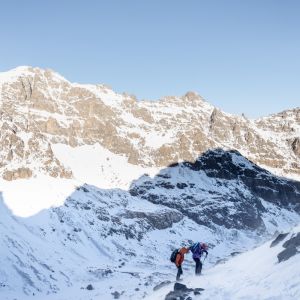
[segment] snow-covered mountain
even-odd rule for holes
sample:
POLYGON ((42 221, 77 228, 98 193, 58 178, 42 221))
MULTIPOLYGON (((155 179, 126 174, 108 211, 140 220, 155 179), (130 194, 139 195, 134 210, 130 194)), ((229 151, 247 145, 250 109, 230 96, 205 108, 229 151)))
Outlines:
MULTIPOLYGON (((117 295, 122 294, 124 299, 139 299, 151 293, 153 287, 164 281, 174 277, 174 267, 169 261, 170 252, 177 246, 189 245, 194 241, 201 239, 209 242, 210 248, 209 265, 230 256, 233 252, 244 252, 274 235, 279 230, 286 230, 300 222, 299 207, 300 183, 275 176, 253 164, 237 152, 217 149, 206 153, 194 163, 184 162, 162 170, 154 178, 145 175, 133 182, 129 190, 115 189, 103 189, 87 184, 78 187, 65 200, 62 204, 42 211, 29 217, 18 217, 10 212, 2 199, 1 210, 1 251, 2 263, 0 276, 1 288, 4 299, 24 299, 34 296, 44 300, 49 293, 50 299, 67 299, 74 293, 78 299, 93 298, 113 299, 117 295), (93 290, 86 289, 89 285, 93 290)), ((56 178, 53 185, 57 192, 65 190, 65 186, 56 178)), ((192 270, 192 264, 190 260, 186 265, 192 270)), ((29 199, 22 199, 30 204, 29 199)))
POLYGON ((158 101, 137 101, 133 96, 116 93, 106 86, 71 83, 53 71, 29 67, 21 67, 0 74, 1 136, 1 165, 0 172, 5 180, 30 177, 42 173, 55 177, 69 178, 73 176, 72 170, 56 154, 54 149, 56 144, 63 144, 70 147, 70 154, 75 153, 78 146, 91 146, 97 143, 112 153, 126 157, 132 165, 152 167, 164 167, 179 161, 193 161, 200 155, 210 149, 218 148, 238 150, 241 154, 257 164, 279 175, 300 177, 300 108, 261 119, 253 120, 225 113, 206 102, 197 94, 190 92, 181 97, 166 97, 158 101))
MULTIPOLYGON (((0 299, 78 299, 139 299, 151 295, 153 287, 166 280, 173 279, 176 271, 169 261, 170 253, 174 248, 200 240, 207 241, 210 246, 210 254, 206 266, 211 266, 237 252, 244 252, 266 241, 281 231, 286 231, 300 223, 300 183, 292 179, 300 179, 300 141, 300 109, 295 109, 257 120, 226 114, 215 108, 193 92, 181 97, 167 97, 156 102, 138 101, 129 95, 116 93, 104 85, 87 85, 71 83, 55 72, 28 67, 22 67, 0 74, 1 135, 0 152, 1 157, 0 174, 0 251, 2 262, 0 269, 0 299)), ((193 262, 188 257, 186 274, 192 275, 193 262)))

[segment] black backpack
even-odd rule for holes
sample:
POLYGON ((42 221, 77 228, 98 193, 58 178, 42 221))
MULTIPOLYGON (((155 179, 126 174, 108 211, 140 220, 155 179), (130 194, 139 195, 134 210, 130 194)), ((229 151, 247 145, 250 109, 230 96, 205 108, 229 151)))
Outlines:
POLYGON ((177 254, 178 254, 179 249, 176 249, 171 253, 170 260, 172 263, 175 263, 177 254))

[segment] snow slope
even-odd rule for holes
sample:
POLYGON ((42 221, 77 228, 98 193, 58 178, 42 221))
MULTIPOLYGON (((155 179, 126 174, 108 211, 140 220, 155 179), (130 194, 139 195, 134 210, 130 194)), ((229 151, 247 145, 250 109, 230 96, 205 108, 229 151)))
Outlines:
MULTIPOLYGON (((263 241, 278 230, 286 229, 300 222, 297 203, 291 198, 287 200, 287 195, 296 196, 298 192, 298 183, 277 177, 259 168, 234 151, 228 152, 218 150, 207 153, 194 164, 184 163, 162 170, 152 178, 146 174, 133 182, 129 190, 116 188, 106 189, 72 180, 37 178, 2 183, 0 203, 0 253, 2 261, 0 268, 0 297, 5 300, 18 299, 51 299, 55 300, 68 299, 112 299, 120 293, 123 299, 139 299, 152 293, 153 287, 165 280, 173 280, 175 273, 174 267, 169 261, 170 252, 176 247, 187 245, 200 239, 208 242, 211 246, 207 266, 211 266, 220 260, 230 257, 232 252, 245 252, 263 241), (272 195, 269 188, 267 194, 261 193, 260 186, 255 183, 255 189, 246 182, 254 179, 264 183, 263 178, 284 197, 259 198, 272 195), (249 225, 249 216, 258 218, 257 226, 249 225), (223 217, 219 209, 230 212, 229 218, 223 217), (208 215, 208 211, 212 215, 206 219, 196 217, 208 215), (93 285, 93 290, 87 290, 89 284, 93 285), (227 172, 225 177, 222 171, 225 167, 227 172), (17 197, 20 204, 13 202, 17 197), (208 165, 212 160, 216 165, 208 165)), ((193 262, 189 258, 186 263, 192 273, 193 262)))
MULTIPOLYGON (((172 267, 169 263, 168 258, 171 247, 187 239, 194 240, 200 235, 216 245, 221 236, 214 234, 209 228, 199 227, 196 223, 177 212, 146 201, 142 201, 121 190, 102 190, 86 185, 78 188, 75 192, 71 194, 62 206, 45 210, 28 218, 15 217, 1 201, 0 217, 0 252, 2 259, 0 270, 0 291, 1 299, 29 299, 33 297, 37 299, 86 299, 86 297, 108 299, 114 299, 111 293, 118 292, 123 293, 124 299, 139 299, 150 291, 152 286, 167 278, 172 277, 172 267), (95 290, 90 291, 85 288, 91 283, 95 290), (130 212, 136 214, 136 217, 125 216, 130 212)), ((240 248, 250 247, 253 243, 252 238, 240 232, 240 248)), ((224 251, 225 244, 218 247, 229 255, 230 247, 237 248, 237 243, 231 245, 233 237, 227 232, 228 248, 224 251)))
MULTIPOLYGON (((190 288, 198 288, 200 287, 205 289, 197 299, 236 300, 240 299, 281 300, 295 300, 300 299, 300 272, 300 257, 298 253, 287 260, 279 263, 277 255, 284 249, 283 245, 293 237, 300 236, 300 227, 298 226, 290 233, 278 244, 274 247, 270 247, 271 243, 268 242, 250 251, 236 256, 225 262, 208 269, 204 268, 202 276, 198 277, 190 276, 186 276, 182 283, 186 285, 190 288)), ((164 299, 166 294, 170 291, 171 285, 163 288, 146 299, 149 300, 159 300, 164 299)), ((300 253, 300 242, 297 249, 300 253)))
POLYGON ((149 167, 148 168, 137 165, 130 164, 126 157, 112 153, 98 143, 93 145, 86 145, 73 148, 64 144, 57 144, 53 145, 53 151, 57 158, 73 171, 74 178, 80 182, 94 185, 103 188, 115 188, 128 189, 132 181, 146 173, 153 176, 159 172, 159 168, 149 167))

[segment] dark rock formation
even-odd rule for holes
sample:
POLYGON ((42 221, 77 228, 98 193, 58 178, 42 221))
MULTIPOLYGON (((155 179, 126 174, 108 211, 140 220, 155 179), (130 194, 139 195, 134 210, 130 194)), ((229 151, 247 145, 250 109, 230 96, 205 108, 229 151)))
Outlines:
POLYGON ((276 240, 273 240, 270 246, 270 247, 274 247, 275 246, 285 239, 287 237, 288 233, 281 233, 283 234, 279 234, 275 239, 276 240))
POLYGON ((115 299, 119 299, 121 295, 122 294, 117 291, 114 291, 116 292, 111 293, 114 298, 115 299))
POLYGON ((179 212, 171 210, 160 211, 156 213, 149 213, 137 211, 131 211, 127 210, 122 216, 125 218, 134 219, 142 219, 146 221, 153 229, 158 229, 160 230, 172 227, 173 223, 176 223, 182 220, 184 216, 179 212))
POLYGON ((133 183, 130 189, 131 195, 174 209, 201 225, 209 227, 222 226, 228 228, 265 231, 264 216, 266 210, 262 201, 269 202, 279 209, 283 208, 300 213, 300 183, 295 181, 276 176, 254 164, 236 151, 225 151, 221 149, 214 149, 206 152, 193 163, 189 162, 180 163, 163 170, 152 179, 148 177, 143 177, 133 183))
POLYGON ((298 137, 294 139, 291 146, 292 146, 292 149, 296 156, 297 155, 299 158, 300 156, 300 138, 298 137))
POLYGON ((166 295, 165 300, 188 300, 192 299, 191 295, 199 295, 205 289, 200 288, 192 289, 187 287, 186 285, 178 283, 175 283, 174 286, 173 291, 171 291, 166 295))
POLYGON ((295 236, 294 236, 288 240, 283 244, 283 246, 285 249, 277 255, 279 263, 280 262, 285 261, 300 252, 300 251, 297 250, 298 247, 300 247, 300 232, 295 236))

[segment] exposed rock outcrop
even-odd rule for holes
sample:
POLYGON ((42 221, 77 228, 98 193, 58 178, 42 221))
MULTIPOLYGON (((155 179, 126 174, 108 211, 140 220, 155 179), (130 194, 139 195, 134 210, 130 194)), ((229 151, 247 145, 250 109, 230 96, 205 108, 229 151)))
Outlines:
POLYGON ((222 226, 229 228, 253 230, 262 232, 266 230, 265 226, 264 215, 267 211, 265 203, 270 203, 279 209, 283 208, 300 213, 300 183, 295 181, 277 177, 248 160, 236 151, 225 151, 221 149, 215 149, 205 153, 197 159, 195 163, 183 162, 162 170, 158 175, 152 178, 145 176, 133 183, 130 190, 131 195, 171 208, 176 209, 199 224, 211 228, 222 226), (199 187, 198 182, 206 182, 207 188, 199 187))
POLYGON ((300 133, 300 109, 295 109, 254 121, 246 118, 227 114, 209 104, 194 92, 189 92, 181 97, 166 97, 158 101, 137 101, 133 96, 117 94, 104 85, 84 85, 71 83, 53 71, 27 67, 22 67, 5 73, 0 73, 0 125, 1 129, 0 142, 1 162, 0 175, 9 170, 19 168, 31 164, 32 175, 42 172, 55 176, 68 173, 67 178, 73 170, 66 170, 62 162, 58 162, 54 156, 44 159, 44 145, 62 143, 73 147, 98 143, 111 152, 125 156, 131 164, 162 167, 184 160, 193 162, 200 155, 210 149, 220 147, 227 149, 235 149, 260 166, 271 168, 281 174, 300 175, 299 157, 300 153, 299 139, 300 133), (50 158, 53 166, 49 168, 50 158))

